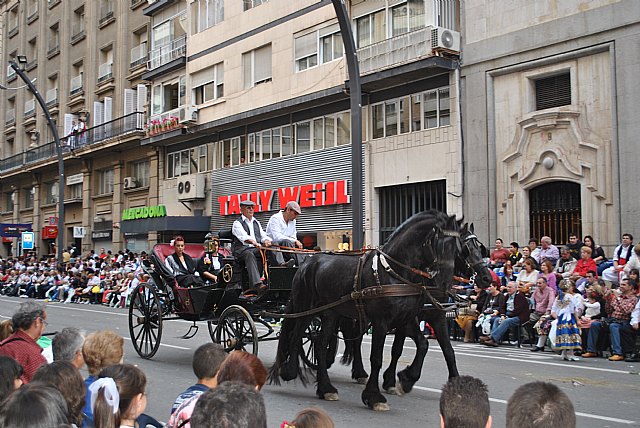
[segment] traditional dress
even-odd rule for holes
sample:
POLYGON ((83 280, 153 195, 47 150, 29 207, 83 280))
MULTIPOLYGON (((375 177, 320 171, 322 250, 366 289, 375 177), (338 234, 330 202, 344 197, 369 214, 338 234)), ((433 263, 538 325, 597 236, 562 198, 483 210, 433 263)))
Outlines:
POLYGON ((575 315, 576 311, 576 305, 575 301, 569 293, 560 293, 554 302, 552 310, 557 314, 557 320, 558 320, 555 344, 556 350, 568 350, 581 349, 581 338, 580 331, 578 327, 575 315))

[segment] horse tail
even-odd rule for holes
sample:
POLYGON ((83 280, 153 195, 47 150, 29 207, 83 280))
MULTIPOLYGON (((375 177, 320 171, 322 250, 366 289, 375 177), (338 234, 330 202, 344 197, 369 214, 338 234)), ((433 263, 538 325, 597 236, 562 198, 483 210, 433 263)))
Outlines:
MULTIPOLYGON (((283 371, 283 366, 287 363, 290 358, 290 351, 289 347, 291 332, 295 329, 296 319, 292 318, 285 318, 282 322, 278 343, 276 358, 274 363, 269 370, 268 379, 270 384, 280 385, 281 372, 283 371)), ((290 313, 290 303, 287 307, 286 313, 290 313)))

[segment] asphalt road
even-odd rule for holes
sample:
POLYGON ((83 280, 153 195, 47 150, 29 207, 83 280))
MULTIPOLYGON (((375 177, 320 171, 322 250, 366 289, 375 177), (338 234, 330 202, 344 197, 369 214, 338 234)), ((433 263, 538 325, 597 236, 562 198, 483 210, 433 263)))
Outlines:
MULTIPOLYGON (((640 375, 640 363, 613 362, 597 359, 569 363, 552 353, 530 353, 528 347, 518 349, 510 346, 487 348, 481 345, 454 342, 460 373, 479 377, 488 385, 495 428, 505 426, 506 402, 515 389, 525 383, 537 380, 553 382, 569 395, 573 402, 578 416, 578 427, 615 427, 640 425, 640 375)), ((280 386, 266 385, 262 390, 267 409, 269 427, 279 427, 283 420, 291 420, 300 409, 309 406, 323 407, 333 418, 337 427, 362 427, 373 428, 394 426, 417 427, 434 427, 439 425, 438 405, 439 390, 447 378, 446 366, 436 342, 430 340, 430 348, 424 364, 422 377, 410 394, 401 397, 387 396, 391 411, 383 413, 370 411, 361 404, 360 395, 363 387, 351 381, 349 368, 337 364, 329 370, 333 383, 339 391, 341 401, 327 402, 315 398, 313 384, 306 389, 299 383, 285 383, 280 386)), ((191 324, 184 321, 169 321, 164 323, 160 349, 152 360, 144 360, 137 355, 129 339, 127 311, 92 305, 58 304, 48 304, 48 331, 56 331, 68 326, 80 327, 89 332, 102 329, 113 329, 125 337, 125 362, 137 365, 146 372, 148 380, 148 413, 165 421, 174 398, 195 381, 191 366, 191 358, 194 351, 200 344, 210 341, 206 325, 202 323, 197 336, 187 340, 179 338, 191 324)), ((276 341, 260 343, 258 355, 268 368, 275 359, 276 341)), ((10 318, 21 299, 4 297, 0 298, 0 319, 10 318)), ((407 342, 399 368, 407 365, 413 357, 413 343, 407 342)), ((391 336, 386 343, 385 362, 389 359, 391 336)), ((366 336, 364 352, 368 357, 370 338, 366 336)))

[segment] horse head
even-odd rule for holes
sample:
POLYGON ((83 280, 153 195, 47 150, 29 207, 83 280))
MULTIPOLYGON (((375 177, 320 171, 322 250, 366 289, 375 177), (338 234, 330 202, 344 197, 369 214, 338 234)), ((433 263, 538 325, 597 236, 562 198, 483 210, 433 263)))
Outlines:
POLYGON ((462 244, 462 250, 459 254, 459 257, 473 274, 475 274, 475 283, 483 289, 488 287, 492 281, 492 276, 484 261, 488 253, 487 249, 478 239, 474 232, 474 228, 473 223, 469 226, 466 222, 460 229, 460 237, 462 244))

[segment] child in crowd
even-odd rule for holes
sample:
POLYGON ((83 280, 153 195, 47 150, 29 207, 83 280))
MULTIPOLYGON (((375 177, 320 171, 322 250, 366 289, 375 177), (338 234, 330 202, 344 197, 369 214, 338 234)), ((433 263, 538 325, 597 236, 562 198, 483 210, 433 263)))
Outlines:
POLYGON ((69 421, 79 427, 81 426, 84 418, 83 412, 86 396, 86 389, 81 375, 77 368, 69 361, 55 361, 52 363, 41 366, 36 372, 31 383, 45 385, 53 387, 61 393, 67 404, 69 421))
POLYGON ((0 403, 12 392, 22 386, 21 376, 23 375, 23 367, 12 358, 7 356, 0 356, 0 403))
POLYGON ((560 283, 558 296, 557 296, 552 308, 552 316, 558 320, 555 344, 556 350, 562 351, 563 359, 567 361, 580 361, 579 357, 574 356, 574 350, 581 350, 581 340, 580 331, 577 324, 578 314, 578 309, 574 298, 569 292, 574 285, 573 281, 566 279, 560 283))
POLYGON ((107 367, 101 371, 97 380, 90 385, 91 397, 91 404, 96 428, 115 428, 136 427, 135 421, 146 408, 147 401, 145 393, 146 377, 140 369, 132 365, 126 364, 118 364, 107 367))
POLYGON ((292 422, 285 421, 281 424, 281 428, 334 428, 334 423, 330 417, 323 409, 316 407, 309 408, 306 408, 300 411, 292 422))

